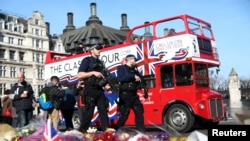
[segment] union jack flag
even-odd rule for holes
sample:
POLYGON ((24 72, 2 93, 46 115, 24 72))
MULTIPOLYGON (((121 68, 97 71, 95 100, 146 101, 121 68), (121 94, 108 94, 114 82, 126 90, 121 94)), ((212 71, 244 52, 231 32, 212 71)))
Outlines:
POLYGON ((61 141, 61 139, 56 130, 52 124, 50 119, 48 119, 46 124, 44 134, 42 140, 43 141, 61 141))
POLYGON ((166 60, 162 60, 163 55, 164 57, 164 52, 159 53, 155 54, 154 50, 154 46, 153 42, 145 42, 141 44, 139 44, 136 46, 138 59, 137 64, 139 71, 140 72, 145 75, 154 74, 155 74, 154 69, 155 71, 155 66, 156 64, 164 62, 166 60))
MULTIPOLYGON (((109 106, 108 117, 110 121, 118 119, 117 112, 116 114, 117 110, 117 105, 115 101, 116 99, 117 101, 118 95, 119 94, 113 93, 111 94, 105 93, 106 98, 109 100, 109 106)), ((94 114, 91 120, 91 123, 94 125, 99 119, 99 114, 97 109, 95 109, 94 114)))

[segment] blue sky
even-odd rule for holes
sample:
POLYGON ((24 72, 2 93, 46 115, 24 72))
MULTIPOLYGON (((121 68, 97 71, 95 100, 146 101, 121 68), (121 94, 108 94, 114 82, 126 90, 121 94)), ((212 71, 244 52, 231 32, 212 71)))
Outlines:
POLYGON ((78 28, 84 26, 86 21, 90 16, 90 3, 95 2, 97 5, 97 15, 103 23, 103 25, 119 29, 121 25, 121 13, 127 13, 128 27, 132 28, 137 25, 143 24, 146 21, 152 21, 182 14, 188 14, 199 18, 211 23, 214 33, 219 54, 221 65, 219 75, 220 76, 226 79, 233 67, 241 78, 250 79, 250 46, 248 43, 250 40, 250 0, 173 0, 96 0, 0 0, 0 10, 26 18, 32 17, 32 11, 40 11, 43 15, 45 21, 50 23, 50 28, 51 34, 61 34, 67 23, 67 12, 74 12, 74 25, 78 28))

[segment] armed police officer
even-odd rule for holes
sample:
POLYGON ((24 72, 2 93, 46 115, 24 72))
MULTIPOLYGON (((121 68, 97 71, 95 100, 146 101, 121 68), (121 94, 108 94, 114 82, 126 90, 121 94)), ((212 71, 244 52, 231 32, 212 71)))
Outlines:
MULTIPOLYGON (((120 89, 118 106, 118 110, 120 114, 119 120, 118 120, 116 129, 117 128, 118 129, 124 125, 128 118, 131 109, 133 110, 135 115, 135 119, 136 129, 142 132, 145 132, 144 123, 144 115, 143 117, 144 109, 142 103, 141 103, 138 95, 137 94, 137 90, 141 88, 142 78, 139 72, 137 71, 136 66, 136 58, 135 56, 130 54, 131 55, 127 55, 125 59, 126 63, 122 65, 117 68, 117 76, 118 80, 120 83, 120 89)), ((145 93, 143 98, 147 99, 148 95, 145 93)))
POLYGON ((81 120, 81 124, 79 130, 82 132, 86 132, 87 130, 91 124, 91 120, 94 112, 95 106, 97 106, 101 123, 101 127, 102 131, 105 131, 108 127, 109 129, 108 117, 107 112, 108 114, 108 101, 105 95, 104 96, 104 91, 103 86, 104 88, 106 84, 106 80, 105 80, 103 75, 101 72, 104 68, 103 62, 99 59, 101 46, 97 44, 92 46, 88 49, 91 55, 90 57, 85 57, 82 61, 79 68, 78 73, 78 78, 84 80, 85 88, 85 110, 83 113, 82 119, 81 120))

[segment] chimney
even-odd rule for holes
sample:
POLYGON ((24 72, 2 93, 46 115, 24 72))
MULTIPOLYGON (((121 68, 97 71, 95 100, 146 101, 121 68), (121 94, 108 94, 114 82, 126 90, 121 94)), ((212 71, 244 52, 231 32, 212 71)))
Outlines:
MULTIPOLYGON (((149 40, 152 39, 152 34, 150 32, 150 26, 146 26, 145 28, 145 32, 144 35, 143 35, 145 40, 149 40)), ((147 21, 145 22, 144 23, 144 24, 148 24, 150 22, 147 21)))
POLYGON ((120 28, 121 31, 129 31, 130 30, 127 24, 127 14, 123 13, 122 15, 121 13, 122 26, 120 28))
POLYGON ((45 22, 46 26, 46 35, 50 35, 50 23, 49 22, 45 22))
POLYGON ((68 31, 75 30, 75 26, 73 24, 73 13, 69 12, 67 13, 68 21, 68 25, 66 27, 63 31, 63 33, 67 32, 68 31))
POLYGON ((72 26, 73 24, 73 13, 69 12, 68 14, 67 12, 68 20, 68 26, 72 26))
POLYGON ((92 17, 96 17, 97 13, 96 15, 96 3, 92 3, 90 4, 91 10, 91 15, 92 17))
MULTIPOLYGON (((147 26, 145 28, 145 33, 146 33, 150 32, 150 28, 151 27, 147 26)), ((149 23, 147 20, 146 22, 144 22, 145 25, 149 23)))
POLYGON ((99 19, 97 15, 97 14, 96 10, 97 12, 96 7, 96 3, 92 3, 91 2, 90 7, 91 17, 90 15, 89 19, 86 23, 86 25, 91 25, 89 24, 94 23, 101 24, 102 26, 102 21, 100 20, 99 19))

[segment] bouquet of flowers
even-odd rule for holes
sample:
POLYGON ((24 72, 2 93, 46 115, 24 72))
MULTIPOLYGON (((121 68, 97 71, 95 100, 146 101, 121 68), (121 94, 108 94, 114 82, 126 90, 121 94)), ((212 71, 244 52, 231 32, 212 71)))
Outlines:
MULTIPOLYGON (((36 119, 32 119, 28 125, 21 128, 19 128, 15 129, 16 133, 16 137, 15 137, 11 140, 15 141, 19 141, 17 140, 24 141, 26 140, 26 138, 32 139, 31 138, 35 137, 33 138, 39 138, 41 140, 42 135, 44 131, 44 129, 45 121, 40 118, 34 118, 36 119)), ((30 141, 32 140, 28 140, 30 141)))
POLYGON ((23 128, 17 129, 16 128, 16 132, 17 136, 25 137, 30 135, 36 131, 37 129, 33 126, 28 126, 23 128))

